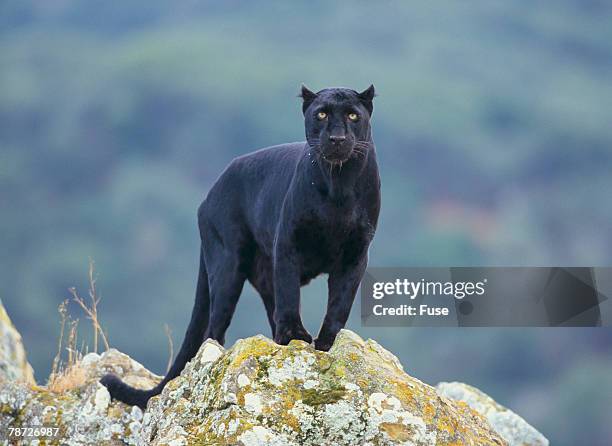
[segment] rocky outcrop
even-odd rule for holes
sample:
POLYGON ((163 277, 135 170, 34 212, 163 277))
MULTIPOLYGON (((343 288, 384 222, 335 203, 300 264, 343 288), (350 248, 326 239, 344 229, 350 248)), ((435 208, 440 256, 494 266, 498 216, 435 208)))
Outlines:
POLYGON ((319 352, 301 341, 294 341, 284 348, 261 336, 238 341, 228 352, 213 342, 207 342, 181 376, 170 383, 161 394, 150 402, 143 423, 143 440, 153 445, 225 444, 250 446, 269 445, 410 445, 507 445, 503 438, 491 428, 484 417, 463 403, 454 401, 438 394, 434 388, 406 374, 396 357, 371 340, 364 341, 352 332, 344 330, 339 335, 329 353, 319 352))
POLYGON ((396 357, 371 340, 364 341, 352 332, 343 329, 329 353, 318 352, 302 341, 294 341, 284 348, 261 336, 238 341, 228 352, 213 342, 207 342, 181 376, 170 383, 161 395, 150 402, 143 423, 143 440, 154 445, 222 444, 257 445, 399 445, 503 445, 507 444, 489 425, 484 418, 466 405, 438 395, 435 389, 406 374, 396 357))
POLYGON ((32 368, 27 360, 25 350, 23 346, 21 336, 13 325, 0 300, 0 381, 20 381, 32 384, 35 382, 32 368))
POLYGON ((447 383, 443 383, 439 383, 436 387, 438 394, 454 400, 464 402, 476 411, 485 416, 491 427, 495 430, 507 441, 510 446, 549 446, 548 440, 539 432, 518 415, 496 402, 486 394, 475 388, 466 384, 457 382, 447 383))
POLYGON ((111 400, 108 391, 97 381, 106 373, 112 372, 120 376, 132 385, 141 388, 149 388, 154 386, 160 378, 126 355, 112 349, 100 355, 93 353, 86 355, 81 362, 71 368, 54 382, 52 388, 13 382, 0 382, 0 444, 37 444, 34 437, 21 440, 14 436, 9 439, 10 427, 42 426, 59 428, 57 436, 45 438, 45 444, 60 445, 143 445, 140 432, 143 414, 139 408, 133 407, 111 400))
POLYGON ((521 418, 472 387, 457 383, 443 383, 434 388, 405 373, 397 358, 372 340, 365 341, 351 331, 343 330, 329 352, 319 352, 299 340, 282 347, 261 335, 238 341, 228 351, 213 341, 207 341, 179 377, 170 382, 159 396, 152 398, 146 411, 111 400, 107 390, 97 380, 106 373, 115 373, 131 385, 141 388, 152 388, 161 379, 127 356, 112 349, 100 355, 91 353, 54 380, 49 387, 37 386, 15 373, 0 381, 0 445, 27 444, 64 445, 224 445, 257 446, 359 445, 364 446, 400 445, 420 446, 431 445, 547 445, 547 440, 521 418), (57 437, 21 440, 8 437, 9 427, 57 426, 57 437))

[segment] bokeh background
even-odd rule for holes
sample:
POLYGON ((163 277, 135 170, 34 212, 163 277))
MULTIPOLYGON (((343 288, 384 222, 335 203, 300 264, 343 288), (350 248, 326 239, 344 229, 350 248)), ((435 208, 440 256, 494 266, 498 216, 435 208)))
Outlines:
MULTIPOLYGON (((362 90, 373 81, 378 93, 373 120, 383 183, 383 211, 370 257, 373 266, 565 265, 611 265, 612 253, 612 3, 603 0, 427 2, 279 2, 3 0, 0 9, 0 296, 23 336, 39 381, 46 381, 60 331, 57 307, 73 285, 85 295, 88 257, 96 261, 101 318, 111 343, 158 373, 164 373, 169 352, 163 324, 170 325, 176 346, 181 342, 192 306, 198 260, 196 209, 218 174, 233 157, 263 146, 304 139, 298 92, 301 81, 314 89, 340 85, 362 90)), ((348 327, 396 352, 409 372, 427 382, 462 380, 481 388, 537 426, 556 445, 612 445, 612 333, 610 329, 361 329, 357 302, 348 327)), ((269 331, 261 302, 247 286, 228 334, 228 341, 269 331)), ((321 278, 303 290, 303 312, 307 326, 316 333, 325 308, 326 282, 321 278)), ((85 328, 84 316, 73 303, 71 310, 85 328)))

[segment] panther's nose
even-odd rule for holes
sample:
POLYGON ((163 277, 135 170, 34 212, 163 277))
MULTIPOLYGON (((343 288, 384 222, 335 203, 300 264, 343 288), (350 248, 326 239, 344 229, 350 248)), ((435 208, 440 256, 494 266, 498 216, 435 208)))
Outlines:
POLYGON ((329 138, 334 144, 338 144, 346 140, 346 136, 342 135, 330 135, 329 138))

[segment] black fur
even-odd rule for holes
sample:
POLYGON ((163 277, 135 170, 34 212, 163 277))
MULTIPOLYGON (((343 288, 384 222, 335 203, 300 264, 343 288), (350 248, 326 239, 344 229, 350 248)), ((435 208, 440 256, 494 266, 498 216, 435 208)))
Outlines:
POLYGON ((367 263, 367 252, 376 228, 380 206, 380 182, 370 124, 374 86, 361 93, 343 88, 331 88, 314 93, 303 86, 301 91, 307 142, 285 144, 260 150, 233 160, 213 186, 197 212, 201 241, 200 267, 194 308, 182 346, 167 376, 153 389, 146 391, 131 388, 114 375, 107 375, 101 381, 109 390, 113 398, 145 408, 149 398, 160 393, 166 383, 177 376, 207 338, 215 339, 222 344, 244 284, 247 279, 261 295, 275 341, 283 345, 296 338, 310 343, 313 339, 303 326, 300 315, 300 287, 322 273, 328 274, 328 298, 327 313, 314 345, 318 350, 329 350, 340 328, 344 327, 367 263))

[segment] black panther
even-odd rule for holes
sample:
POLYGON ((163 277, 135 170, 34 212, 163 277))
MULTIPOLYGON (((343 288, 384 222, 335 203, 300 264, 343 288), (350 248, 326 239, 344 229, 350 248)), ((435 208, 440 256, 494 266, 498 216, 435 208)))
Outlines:
POLYGON ((312 338, 303 325, 300 314, 300 287, 321 274, 328 274, 328 297, 327 312, 314 344, 316 349, 327 351, 346 322, 367 263, 368 247, 374 235, 380 210, 380 181, 370 123, 375 92, 373 85, 361 93, 345 88, 328 88, 315 93, 302 86, 302 109, 305 121, 306 142, 290 143, 266 148, 234 159, 216 181, 198 210, 198 221, 201 240, 200 264, 195 303, 182 346, 167 376, 153 389, 146 391, 132 388, 113 375, 106 375, 101 380, 113 398, 145 408, 149 398, 160 393, 166 383, 177 376, 207 338, 211 338, 222 344, 246 279, 261 295, 275 342, 284 345, 295 339, 311 343, 312 338))

